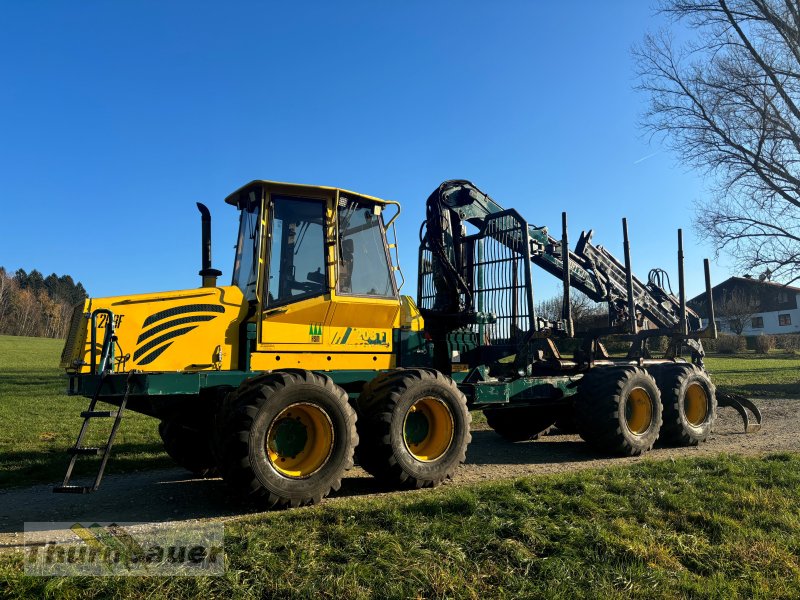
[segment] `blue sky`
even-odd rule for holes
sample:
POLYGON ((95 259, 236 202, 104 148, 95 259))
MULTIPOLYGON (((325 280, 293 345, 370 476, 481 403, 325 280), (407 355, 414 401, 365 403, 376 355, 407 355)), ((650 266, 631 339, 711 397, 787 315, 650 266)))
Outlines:
MULTIPOLYGON (((200 221, 194 202, 206 202, 213 215, 214 265, 230 279, 237 214, 221 200, 230 192, 254 178, 343 187, 404 203, 399 229, 407 293, 415 295, 417 235, 428 194, 444 179, 468 178, 506 207, 515 207, 532 223, 558 230, 562 209, 569 213, 573 241, 581 229, 594 228, 596 241, 622 257, 621 216, 630 218, 634 271, 644 279, 650 267, 661 266, 675 274, 676 228, 685 227, 688 292, 702 292, 702 258, 713 253, 699 244, 691 225, 694 203, 705 195, 702 177, 685 169, 658 141, 649 142, 637 125, 647 99, 635 91, 631 46, 662 23, 646 1, 570 2, 123 2, 5 2, 0 10, 0 198, 5 216, 0 223, 0 266, 73 275, 95 296, 198 287, 200 221)), ((539 300, 557 293, 560 284, 544 272, 536 272, 539 300)), ((713 264, 716 282, 731 274, 724 264, 713 264)))

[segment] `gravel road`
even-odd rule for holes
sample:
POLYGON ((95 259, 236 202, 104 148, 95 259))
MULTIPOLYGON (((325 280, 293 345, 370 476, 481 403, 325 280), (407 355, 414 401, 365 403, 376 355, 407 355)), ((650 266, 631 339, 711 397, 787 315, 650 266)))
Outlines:
MULTIPOLYGON (((259 512, 259 508, 228 497, 223 481, 193 479, 183 469, 176 468, 106 477, 99 492, 85 496, 52 494, 50 484, 0 491, 0 550, 20 549, 24 521, 103 521, 159 523, 207 518, 224 518, 243 514, 259 512)), ((484 424, 475 426, 466 464, 461 467, 451 485, 463 485, 475 482, 633 463, 647 458, 661 460, 673 457, 714 455, 722 452, 749 455, 761 455, 783 451, 800 452, 800 400, 756 400, 764 416, 764 425, 760 432, 744 435, 741 419, 732 408, 721 409, 714 433, 708 442, 694 448, 657 448, 640 458, 599 457, 575 435, 552 435, 533 442, 511 444, 502 439, 484 424)), ((347 474, 341 490, 324 502, 335 503, 338 498, 385 494, 364 471, 356 467, 347 474)), ((423 492, 391 492, 410 494, 423 492)))

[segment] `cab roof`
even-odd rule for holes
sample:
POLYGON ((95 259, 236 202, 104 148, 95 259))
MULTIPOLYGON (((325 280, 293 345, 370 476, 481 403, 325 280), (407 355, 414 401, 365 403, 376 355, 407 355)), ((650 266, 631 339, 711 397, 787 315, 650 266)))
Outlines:
POLYGON ((278 188, 295 188, 298 192, 318 190, 328 192, 333 192, 349 194, 357 196, 382 204, 387 204, 391 202, 382 199, 357 192, 336 187, 300 184, 263 180, 254 180, 246 184, 227 196, 224 201, 237 207, 240 194, 248 192, 253 188, 262 186, 278 188))

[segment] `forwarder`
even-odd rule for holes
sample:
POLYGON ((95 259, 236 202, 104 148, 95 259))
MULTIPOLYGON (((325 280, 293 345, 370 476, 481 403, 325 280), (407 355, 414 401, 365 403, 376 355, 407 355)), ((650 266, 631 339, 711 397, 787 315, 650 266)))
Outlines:
POLYGON ((87 300, 75 308, 61 363, 69 375, 69 392, 91 398, 64 480, 54 491, 84 493, 97 490, 125 410, 155 416, 168 455, 198 475, 220 475, 232 488, 269 506, 296 506, 317 502, 340 486, 343 475, 355 462, 390 486, 428 488, 452 477, 465 458, 470 438, 470 410, 483 410, 491 427, 511 441, 532 440, 555 423, 572 428, 601 452, 634 455, 650 450, 657 439, 678 446, 696 445, 709 437, 720 404, 732 405, 747 419, 746 406, 754 412, 758 428, 761 416, 749 400, 718 394, 704 367, 701 339, 716 337, 707 260, 705 264, 709 325, 705 328, 685 303, 682 245, 679 231, 679 298, 670 293, 664 271, 654 270, 645 284, 631 273, 627 225, 623 219, 624 265, 583 232, 574 251, 569 250, 565 213, 560 240, 550 236, 546 228, 529 225, 516 210, 506 210, 466 180, 443 182, 426 201, 427 217, 421 226, 417 302, 402 294, 396 243, 386 241, 400 212, 400 204, 337 188, 254 180, 225 199, 241 213, 231 286, 216 285, 220 272, 211 266, 211 215, 202 203, 202 288, 87 300), (563 280, 563 317, 555 322, 542 319, 534 310, 532 265, 563 280), (608 306, 608 327, 575 333, 570 310, 572 287, 608 306), (101 456, 97 477, 91 485, 72 485, 73 466, 81 455, 101 456), (84 441, 91 420, 113 419, 106 445, 86 448, 84 441), (601 340, 608 335, 631 343, 626 357, 611 357, 601 340), (652 358, 646 342, 657 335, 670 339, 665 357, 652 358), (558 341, 574 349, 567 359, 559 352, 558 341), (99 401, 116 407, 99 411, 99 401))

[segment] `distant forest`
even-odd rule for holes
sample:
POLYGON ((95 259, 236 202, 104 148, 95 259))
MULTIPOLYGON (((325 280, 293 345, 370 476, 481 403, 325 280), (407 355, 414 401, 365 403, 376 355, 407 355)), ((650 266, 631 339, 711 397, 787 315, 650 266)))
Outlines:
POLYGON ((28 273, 21 268, 12 275, 0 266, 0 334, 23 336, 60 338, 66 337, 72 312, 75 305, 88 297, 87 293, 82 284, 73 280, 71 276, 52 274, 46 277, 35 269, 28 273))

